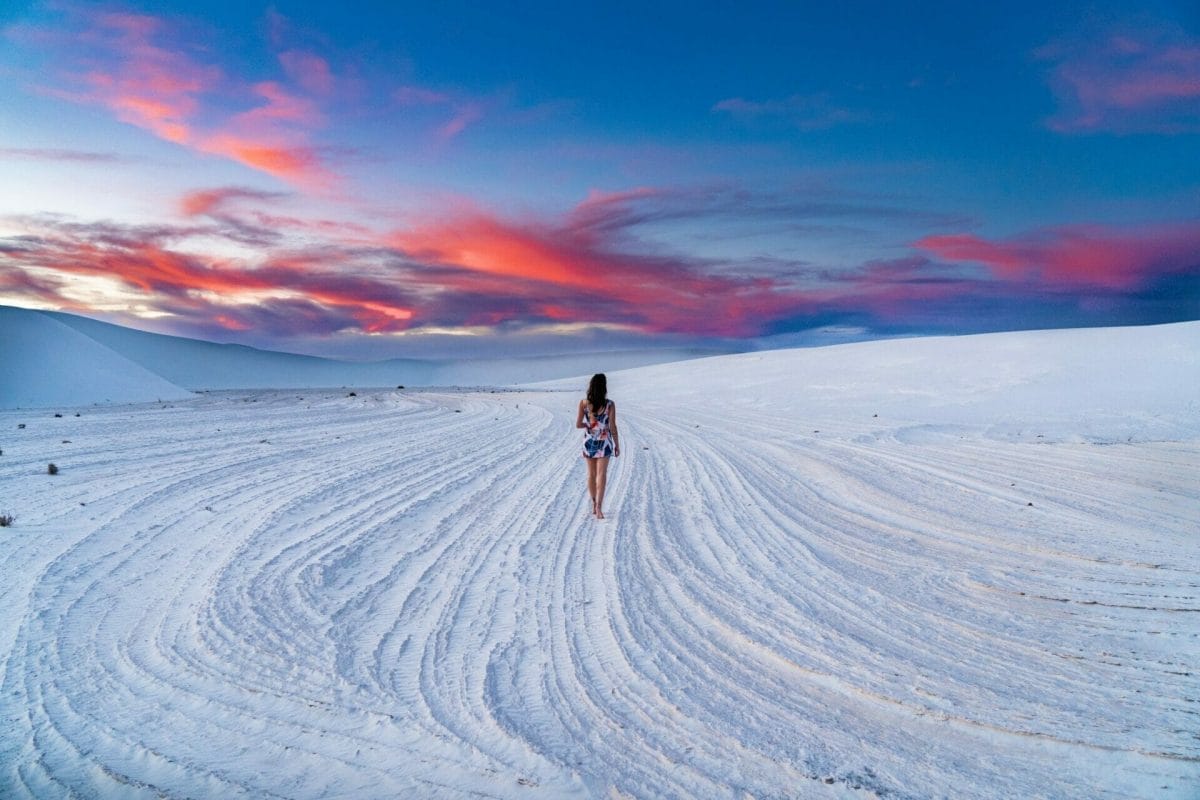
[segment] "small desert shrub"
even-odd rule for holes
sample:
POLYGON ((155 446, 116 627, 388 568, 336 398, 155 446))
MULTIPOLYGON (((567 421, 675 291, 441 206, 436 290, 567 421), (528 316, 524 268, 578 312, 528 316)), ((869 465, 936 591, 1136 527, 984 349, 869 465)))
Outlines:
POLYGON ((56 464, 52 463, 49 463, 47 471, 49 475, 57 475, 59 470, 56 464))
POLYGON ((14 515, 7 513, 0 513, 0 527, 11 527, 15 522, 16 518, 14 515))
POLYGON ((357 395, 357 393, 352 391, 348 395, 348 397, 356 397, 357 395))

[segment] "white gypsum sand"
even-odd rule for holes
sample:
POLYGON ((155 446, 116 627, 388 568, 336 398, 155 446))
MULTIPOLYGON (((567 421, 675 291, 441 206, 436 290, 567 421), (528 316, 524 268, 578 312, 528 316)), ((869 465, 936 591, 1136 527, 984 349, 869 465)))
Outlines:
POLYGON ((18 518, 0 534, 0 797, 943 797, 1193 797, 1200 782, 1200 502, 1199 323, 1158 327, 895 341, 725 357, 610 374, 624 452, 612 465, 606 522, 589 519, 573 413, 583 380, 517 390, 229 392, 166 404, 0 412, 0 510, 18 518))

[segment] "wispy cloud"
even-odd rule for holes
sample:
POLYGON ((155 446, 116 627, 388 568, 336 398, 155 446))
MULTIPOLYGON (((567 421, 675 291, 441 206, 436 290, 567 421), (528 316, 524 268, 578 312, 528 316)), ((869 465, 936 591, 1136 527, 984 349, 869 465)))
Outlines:
POLYGON ((509 283, 538 286, 538 296, 547 298, 541 313, 578 322, 617 322, 650 331, 737 335, 751 335, 764 320, 776 317, 801 301, 800 292, 775 278, 759 275, 734 276, 718 274, 718 263, 682 254, 615 248, 609 221, 597 216, 569 215, 564 221, 512 221, 476 209, 393 233, 388 241, 408 258, 424 263, 446 266, 509 283))
POLYGON ((394 90, 391 97, 402 107, 442 107, 448 117, 437 125, 435 135, 439 140, 447 141, 459 135, 471 125, 483 119, 488 104, 481 99, 466 97, 459 94, 411 85, 404 85, 394 90))
POLYGON ((298 53, 281 55, 282 69, 292 77, 292 86, 279 81, 247 82, 225 72, 208 51, 189 46, 187 36, 170 20, 151 15, 99 10, 85 6, 68 6, 63 27, 38 31, 20 30, 15 38, 41 47, 53 60, 54 70, 40 79, 54 82, 44 90, 69 101, 108 108, 117 119, 143 129, 160 138, 203 153, 225 157, 298 186, 327 189, 338 181, 311 135, 324 125, 324 116, 313 94, 328 87, 329 72, 314 55, 298 53))
POLYGON ((107 106, 123 121, 143 128, 166 140, 182 144, 194 137, 190 121, 198 112, 200 94, 214 90, 222 76, 216 67, 197 63, 177 48, 160 46, 157 41, 164 36, 165 26, 161 20, 147 15, 109 12, 91 12, 86 17, 87 30, 78 33, 78 38, 88 45, 94 58, 76 64, 79 98, 107 106))
MULTIPOLYGON (((510 220, 479 209, 456 212, 383 235, 333 220, 304 220, 272 210, 287 199, 279 194, 234 187, 192 192, 180 200, 180 211, 195 221, 185 225, 134 226, 43 217, 10 220, 28 231, 18 247, 0 249, 6 268, 56 275, 86 275, 118 281, 143 296, 146 304, 176 313, 187 307, 190 321, 232 319, 251 313, 245 306, 303 302, 328 309, 331 318, 353 320, 352 328, 370 333, 414 328, 567 322, 618 325, 639 331, 752 336, 767 321, 791 313, 807 302, 803 292, 785 279, 749 270, 742 274, 717 261, 636 246, 636 237, 614 236, 614 219, 596 213, 598 195, 558 220, 510 220), (259 254, 236 258, 211 256, 213 239, 222 239, 253 248, 259 254), (189 243, 206 242, 199 253, 189 243)), ((602 204, 618 204, 615 195, 602 204)))
POLYGON ((115 153, 49 148, 0 148, 0 159, 12 159, 75 163, 76 164, 107 164, 128 163, 138 160, 132 157, 115 153))
POLYGON ((1092 132, 1180 134, 1200 132, 1200 39, 1177 28, 1160 24, 1105 31, 1102 35, 1054 42, 1039 49, 1034 57, 1050 63, 1049 84, 1059 103, 1058 112, 1045 122, 1050 129, 1062 133, 1088 133, 1092 132))
MULTIPOLYGON (((77 305, 62 293, 62 276, 54 273, 37 275, 21 268, 0 269, 0 295, 20 298, 35 305, 46 304, 56 308, 71 308, 77 305)), ((20 241, 0 242, 0 265, 9 259, 17 260, 22 258, 23 254, 35 250, 38 243, 33 243, 23 246, 20 241)))
POLYGON ((915 247, 943 259, 984 265, 997 279, 1055 287, 1090 287, 1115 290, 1132 289, 1162 275, 1197 271, 1200 267, 1200 220, 1183 223, 1120 227, 1093 225, 1074 225, 1034 231, 1002 240, 989 240, 973 234, 936 235, 923 238, 915 243, 915 247))
POLYGON ((287 193, 266 191, 241 187, 221 187, 213 189, 198 190, 187 193, 180 199, 180 208, 185 216, 215 215, 226 211, 230 205, 242 200, 261 201, 272 201, 288 197, 287 193))
MULTIPOLYGON (((644 226, 675 221, 704 220, 709 222, 754 221, 762 225, 791 230, 801 227, 833 222, 863 225, 901 222, 926 228, 968 227, 973 221, 964 215, 929 210, 885 198, 825 190, 815 191, 802 189, 770 191, 750 190, 735 184, 720 183, 685 187, 637 187, 617 192, 594 191, 569 214, 569 223, 605 231, 614 237, 644 226)), ((728 229, 728 225, 712 227, 728 229)))
POLYGON ((917 239, 910 255, 837 268, 761 256, 717 258, 669 248, 644 235, 660 223, 681 220, 703 224, 726 215, 761 214, 772 220, 807 214, 893 213, 885 206, 873 208, 743 192, 731 187, 679 189, 644 186, 617 192, 593 192, 563 214, 519 219, 464 205, 386 232, 334 219, 307 218, 292 211, 295 195, 241 187, 220 187, 191 192, 179 200, 180 223, 139 226, 53 217, 10 218, 4 222, 25 232, 0 241, 0 267, 5 295, 69 304, 72 275, 119 282, 146 309, 169 315, 180 332, 253 331, 258 340, 348 331, 376 333, 455 328, 519 329, 560 322, 614 326, 639 333, 742 337, 842 322, 871 326, 924 324, 930 329, 982 329, 1018 318, 1037 324, 1104 323, 1106 308, 1133 308, 1150 322, 1179 317, 1200 299, 1200 222, 1124 227, 1080 225, 1038 230, 996 241, 972 233, 936 234, 917 239), (223 240, 236 247, 212 247, 223 240))
POLYGON ((365 225, 345 220, 308 217, 289 212, 288 204, 295 197, 291 193, 266 191, 243 187, 233 186, 191 191, 179 200, 179 209, 184 217, 206 219, 214 226, 206 230, 206 234, 265 249, 275 246, 290 236, 301 236, 340 246, 375 246, 379 238, 377 233, 365 225))
POLYGON ((393 97, 401 106, 442 105, 450 105, 454 102, 448 94, 427 88, 409 85, 403 85, 394 90, 393 97))
POLYGON ((804 131, 823 130, 843 125, 865 123, 873 120, 873 115, 866 111, 837 105, 832 102, 828 94, 820 93, 807 95, 796 94, 783 98, 760 100, 750 100, 740 97, 727 98, 713 105, 712 111, 727 113, 736 118, 751 121, 757 120, 782 122, 804 131))
POLYGON ((280 249, 252 262, 187 252, 179 245, 195 234, 215 234, 219 229, 173 228, 147 228, 109 223, 83 224, 51 219, 23 220, 30 233, 19 240, 19 246, 0 247, 0 262, 8 272, 32 275, 80 275, 119 281, 127 288, 143 294, 147 306, 178 315, 195 325, 248 315, 247 306, 301 302, 324 308, 330 316, 353 320, 353 326, 366 332, 408 328, 413 297, 397 283, 366 274, 377 267, 365 253, 325 246, 294 250, 280 249))
POLYGON ((297 49, 279 52, 278 59, 290 79, 313 95, 325 97, 332 95, 339 85, 327 60, 317 54, 297 49))

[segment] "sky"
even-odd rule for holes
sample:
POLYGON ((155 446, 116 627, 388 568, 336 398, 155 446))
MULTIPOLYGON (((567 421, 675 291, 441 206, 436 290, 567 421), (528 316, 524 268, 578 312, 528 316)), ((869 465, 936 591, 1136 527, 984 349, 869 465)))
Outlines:
POLYGON ((503 354, 668 346, 747 347, 775 342, 1167 322, 1200 318, 1200 3, 1179 2, 1020 3, 431 3, 204 2, 108 3, 8 1, 0 6, 0 304, 66 311, 146 330, 290 351, 355 358, 503 354))

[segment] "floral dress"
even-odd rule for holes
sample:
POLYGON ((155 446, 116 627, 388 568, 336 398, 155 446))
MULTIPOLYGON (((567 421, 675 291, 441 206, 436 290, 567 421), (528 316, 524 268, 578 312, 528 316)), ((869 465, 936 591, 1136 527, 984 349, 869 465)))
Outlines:
POLYGON ((613 447, 609 429, 609 416, 612 405, 610 400, 599 414, 593 414, 590 408, 585 412, 585 438, 582 455, 586 458, 607 458, 613 456, 613 447))

